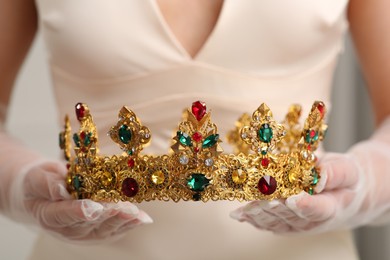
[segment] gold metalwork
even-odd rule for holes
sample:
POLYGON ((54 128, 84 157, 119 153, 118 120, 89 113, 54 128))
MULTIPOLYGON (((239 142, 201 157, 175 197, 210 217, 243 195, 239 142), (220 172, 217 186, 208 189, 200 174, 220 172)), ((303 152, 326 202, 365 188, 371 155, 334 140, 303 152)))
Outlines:
POLYGON ((70 141, 71 137, 69 120, 66 116, 65 130, 60 133, 61 147, 69 164, 67 182, 69 190, 75 198, 102 201, 124 201, 137 202, 154 200, 175 201, 201 200, 205 202, 211 200, 235 200, 244 201, 282 199, 303 191, 311 193, 317 182, 320 171, 316 166, 316 157, 314 152, 324 137, 327 126, 323 123, 325 110, 323 102, 315 101, 302 129, 298 124, 302 108, 298 105, 291 106, 283 124, 276 123, 268 106, 263 103, 251 116, 244 114, 236 124, 236 128, 228 134, 228 140, 235 147, 236 154, 223 154, 217 127, 211 120, 211 113, 206 113, 199 121, 189 109, 184 112, 183 121, 179 124, 177 134, 173 137, 172 154, 157 156, 141 154, 143 147, 149 143, 151 136, 149 129, 141 124, 135 113, 125 106, 120 110, 117 123, 110 129, 109 135, 113 141, 117 143, 124 152, 120 155, 104 156, 98 153, 98 141, 96 127, 86 104, 82 104, 85 114, 80 120, 81 129, 73 135, 75 156, 70 156, 71 146, 70 141), (277 183, 275 191, 268 195, 262 193, 258 187, 260 178, 268 179, 273 178, 277 183), (191 178, 191 186, 187 185, 191 178))

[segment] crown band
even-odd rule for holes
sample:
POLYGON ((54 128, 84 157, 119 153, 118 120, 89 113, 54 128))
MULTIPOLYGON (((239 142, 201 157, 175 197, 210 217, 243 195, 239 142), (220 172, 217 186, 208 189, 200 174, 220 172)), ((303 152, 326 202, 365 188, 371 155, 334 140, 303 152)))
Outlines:
POLYGON ((87 105, 82 103, 76 104, 76 116, 80 123, 80 130, 73 134, 75 156, 71 156, 71 130, 68 116, 65 117, 65 130, 60 133, 60 146, 64 151, 64 156, 67 161, 68 172, 67 179, 68 189, 75 198, 99 201, 124 201, 137 202, 155 200, 169 201, 190 200, 198 201, 219 200, 235 200, 244 201, 282 199, 306 190, 311 195, 320 177, 320 170, 315 166, 316 160, 314 152, 325 135, 327 127, 323 122, 325 111, 324 102, 315 101, 302 129, 298 123, 301 112, 300 105, 292 105, 283 123, 279 124, 273 119, 271 110, 263 103, 251 116, 244 114, 236 124, 236 128, 228 133, 228 141, 234 145, 235 154, 223 154, 217 127, 211 120, 211 113, 206 111, 206 106, 203 102, 195 101, 191 108, 184 112, 184 116, 173 139, 172 154, 157 156, 141 154, 143 147, 149 143, 151 136, 149 129, 142 124, 133 111, 125 107, 120 110, 117 123, 108 131, 111 138, 125 152, 121 155, 105 156, 99 155, 97 130, 87 105))

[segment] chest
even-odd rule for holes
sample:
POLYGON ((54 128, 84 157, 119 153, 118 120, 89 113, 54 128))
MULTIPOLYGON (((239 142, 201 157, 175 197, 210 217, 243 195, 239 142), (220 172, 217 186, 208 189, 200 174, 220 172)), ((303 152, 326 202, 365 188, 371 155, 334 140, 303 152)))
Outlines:
POLYGON ((302 71, 313 66, 339 47, 346 24, 344 12, 348 0, 322 0, 318 1, 306 0, 287 1, 279 0, 254 0, 238 1, 228 0, 213 7, 204 5, 196 8, 190 8, 159 5, 156 0, 118 0, 114 1, 98 0, 37 0, 42 28, 52 63, 72 75, 84 78, 113 78, 139 74, 168 69, 186 63, 204 63, 263 77, 284 76, 302 71))

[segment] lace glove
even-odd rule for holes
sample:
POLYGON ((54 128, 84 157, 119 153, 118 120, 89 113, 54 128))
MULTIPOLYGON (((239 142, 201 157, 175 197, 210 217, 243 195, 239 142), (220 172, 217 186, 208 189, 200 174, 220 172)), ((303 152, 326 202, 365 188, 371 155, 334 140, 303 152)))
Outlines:
POLYGON ((66 167, 60 162, 51 162, 43 159, 38 155, 19 144, 3 132, 0 133, 0 211, 14 220, 37 224, 55 235, 68 240, 86 241, 105 240, 116 238, 128 230, 137 226, 148 223, 152 223, 152 219, 145 213, 129 202, 109 203, 99 203, 88 200, 72 200, 65 186, 66 167))
POLYGON ((328 231, 335 229, 352 228, 366 224, 381 223, 390 219, 390 186, 388 186, 390 182, 390 117, 388 117, 369 140, 357 144, 344 154, 326 154, 319 163, 322 170, 321 181, 317 184, 316 191, 321 193, 312 196, 304 192, 284 200, 266 201, 254 201, 232 212, 231 217, 240 221, 246 221, 258 228, 272 231, 276 233, 309 232, 314 233, 328 231))

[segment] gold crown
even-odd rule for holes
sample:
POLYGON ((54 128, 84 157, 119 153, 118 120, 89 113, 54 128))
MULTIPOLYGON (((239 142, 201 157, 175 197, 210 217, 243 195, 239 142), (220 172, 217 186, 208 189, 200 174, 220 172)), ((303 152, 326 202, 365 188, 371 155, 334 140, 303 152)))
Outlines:
POLYGON ((228 133, 228 141, 234 145, 235 154, 223 154, 217 127, 211 120, 211 113, 206 111, 206 106, 203 102, 195 101, 190 109, 184 111, 184 116, 173 139, 172 153, 158 156, 141 154, 143 147, 149 143, 151 136, 149 129, 141 124, 135 113, 126 107, 120 109, 118 121, 107 134, 117 143, 124 152, 120 155, 107 156, 99 155, 97 130, 87 105, 82 103, 76 105, 76 115, 81 127, 73 136, 75 156, 71 156, 71 130, 68 116, 65 117, 65 130, 60 133, 60 146, 64 153, 68 168, 67 182, 69 190, 74 197, 80 199, 91 199, 97 201, 124 201, 137 202, 154 200, 173 201, 186 200, 202 201, 215 200, 235 200, 244 201, 281 199, 305 191, 312 194, 320 176, 320 170, 315 166, 316 158, 314 152, 325 135, 327 127, 324 123, 325 105, 320 101, 315 101, 302 129, 298 123, 302 108, 298 105, 291 106, 282 124, 276 123, 268 106, 263 104, 250 116, 246 113, 239 119, 234 130, 228 133))

